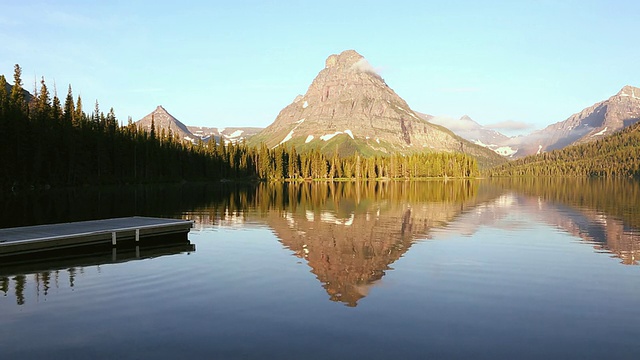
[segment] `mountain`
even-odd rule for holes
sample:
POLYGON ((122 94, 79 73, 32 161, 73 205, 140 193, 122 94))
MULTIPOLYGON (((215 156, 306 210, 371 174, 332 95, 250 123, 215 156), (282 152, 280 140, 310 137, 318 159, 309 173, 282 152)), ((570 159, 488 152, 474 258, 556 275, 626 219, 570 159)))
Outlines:
POLYGON ((181 139, 195 142, 197 138, 185 125, 169 113, 163 106, 159 105, 155 110, 135 123, 150 132, 152 119, 154 123, 156 134, 160 135, 163 128, 168 136, 169 131, 170 131, 181 139))
POLYGON ((640 178, 640 121, 611 135, 590 135, 599 138, 594 141, 589 141, 575 144, 561 149, 529 156, 506 163, 489 170, 489 174, 493 176, 552 176, 556 177, 569 176, 610 177, 629 177, 640 178))
POLYGON ((151 120, 153 115, 153 117, 157 135, 164 129, 167 135, 170 129, 174 135, 178 135, 180 139, 188 140, 195 144, 199 140, 206 142, 213 138, 218 144, 222 138, 225 143, 235 143, 247 139, 261 131, 263 128, 249 127, 238 127, 218 128, 206 127, 188 126, 178 120, 167 111, 164 107, 160 105, 152 112, 136 122, 140 126, 149 131, 151 127, 151 120))
POLYGON ((204 141, 207 141, 212 138, 218 143, 223 139, 225 143, 235 143, 240 142, 243 140, 247 140, 251 137, 259 133, 264 128, 254 127, 231 127, 221 128, 209 127, 187 126, 190 132, 204 141))
POLYGON ((466 114, 457 120, 449 117, 437 117, 424 114, 419 114, 426 120, 432 123, 443 126, 449 129, 459 136, 476 144, 490 149, 503 156, 511 156, 516 152, 511 147, 504 145, 511 139, 503 134, 491 129, 485 127, 476 122, 466 114))
POLYGON ((398 152, 407 153, 419 151, 431 151, 462 152, 478 157, 480 164, 498 163, 504 160, 492 151, 466 141, 445 128, 428 122, 418 116, 401 97, 396 94, 375 71, 364 58, 354 50, 347 50, 339 54, 330 55, 326 60, 324 69, 320 71, 309 87, 305 95, 299 96, 281 111, 274 122, 257 135, 250 139, 249 144, 257 145, 262 142, 270 148, 283 144, 296 147, 298 151, 317 149, 329 155, 337 151, 342 157, 357 153, 367 156, 398 152))
POLYGON ((611 134, 631 125, 640 120, 640 88, 625 85, 617 94, 604 101, 595 104, 571 116, 566 120, 550 125, 544 129, 534 132, 527 136, 511 139, 504 145, 511 145, 518 148, 515 157, 520 157, 563 148, 572 144, 589 142, 611 134))

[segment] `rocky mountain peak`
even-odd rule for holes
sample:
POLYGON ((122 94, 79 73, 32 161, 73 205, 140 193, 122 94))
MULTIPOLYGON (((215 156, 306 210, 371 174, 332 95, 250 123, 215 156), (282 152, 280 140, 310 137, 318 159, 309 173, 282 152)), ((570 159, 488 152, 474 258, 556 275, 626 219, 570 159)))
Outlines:
POLYGON ((330 55, 325 62, 325 67, 318 74, 302 97, 298 97, 280 112, 274 122, 262 132, 251 139, 250 144, 258 145, 261 141, 271 148, 281 145, 294 146, 299 150, 318 149, 330 154, 337 152, 344 157, 355 153, 371 155, 399 152, 434 151, 465 152, 486 157, 496 155, 490 151, 476 146, 456 136, 448 130, 425 121, 409 107, 407 103, 390 88, 363 56, 353 50, 346 50, 339 54, 330 55))
POLYGON ((168 112, 162 105, 158 105, 155 110, 136 122, 141 127, 150 132, 152 119, 157 133, 161 133, 164 128, 166 135, 170 132, 180 138, 193 142, 196 138, 185 125, 168 112))
POLYGON ((573 144, 593 141, 612 134, 639 121, 640 121, 640 88, 626 85, 615 95, 606 100, 597 103, 574 114, 567 119, 550 125, 544 129, 534 132, 519 140, 517 157, 531 155, 542 152, 560 149, 573 144))
POLYGON ((640 99, 640 88, 634 87, 629 85, 625 85, 616 95, 616 96, 621 97, 631 97, 635 99, 640 99))
POLYGON ((328 57, 325 62, 325 68, 337 68, 348 69, 358 63, 361 59, 365 58, 354 50, 346 50, 339 54, 333 54, 328 57))

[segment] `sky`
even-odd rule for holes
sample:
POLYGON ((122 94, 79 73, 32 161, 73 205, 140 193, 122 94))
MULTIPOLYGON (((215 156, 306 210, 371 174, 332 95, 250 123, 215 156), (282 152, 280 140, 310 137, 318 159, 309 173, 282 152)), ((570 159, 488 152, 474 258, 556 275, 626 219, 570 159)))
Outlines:
POLYGON ((186 125, 217 127, 250 126, 267 127, 298 94, 304 94, 329 55, 353 48, 366 58, 397 94, 404 98, 413 110, 434 115, 458 118, 466 114, 476 121, 510 135, 528 133, 569 117, 574 113, 616 94, 624 85, 640 86, 640 1, 623 0, 593 1, 455 1, 375 1, 326 0, 322 1, 134 1, 29 1, 0 0, 0 72, 12 83, 14 64, 22 66, 24 87, 31 92, 43 76, 50 90, 55 85, 59 97, 64 100, 70 83, 74 96, 81 95, 86 110, 92 111, 96 100, 105 114, 112 106, 119 120, 139 120, 160 105, 186 125))

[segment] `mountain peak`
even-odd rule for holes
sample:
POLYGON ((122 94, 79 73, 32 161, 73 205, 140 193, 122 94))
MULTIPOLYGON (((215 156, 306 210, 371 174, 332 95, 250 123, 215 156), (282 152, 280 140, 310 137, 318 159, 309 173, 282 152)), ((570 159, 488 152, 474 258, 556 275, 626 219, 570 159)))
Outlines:
POLYGON ((463 115, 460 119, 460 120, 467 121, 473 121, 471 117, 465 114, 466 115, 463 115))
POLYGON ((299 151, 317 149, 329 154, 337 152, 344 157, 357 153, 367 156, 401 152, 432 151, 465 152, 487 158, 499 156, 486 149, 478 147, 459 138, 448 130, 428 122, 419 117, 400 96, 395 93, 375 71, 362 55, 353 50, 346 50, 339 54, 330 55, 326 61, 326 67, 319 72, 302 98, 298 97, 278 114, 274 122, 250 141, 256 145, 262 141, 270 148, 280 145, 293 146, 299 151))
POLYGON ((178 135, 180 138, 191 141, 195 141, 195 137, 186 126, 167 111, 162 105, 158 105, 155 110, 136 122, 137 125, 150 131, 151 127, 151 122, 153 121, 158 133, 163 129, 168 133, 169 129, 174 134, 178 135))
POLYGON ((640 88, 634 87, 629 85, 625 85, 616 95, 617 96, 630 96, 636 98, 640 98, 640 88))
POLYGON ((333 54, 328 57, 325 62, 325 67, 328 68, 336 67, 349 68, 364 58, 364 57, 354 50, 346 50, 338 54, 333 54))

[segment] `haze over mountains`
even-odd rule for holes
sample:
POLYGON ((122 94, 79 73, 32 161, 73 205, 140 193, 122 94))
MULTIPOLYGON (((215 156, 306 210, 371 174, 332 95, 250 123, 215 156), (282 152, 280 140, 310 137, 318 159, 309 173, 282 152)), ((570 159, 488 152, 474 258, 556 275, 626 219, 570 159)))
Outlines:
POLYGON ((462 116, 459 120, 447 117, 438 117, 425 114, 420 114, 424 119, 431 122, 448 128, 458 135, 474 143, 488 148, 503 156, 512 156, 515 152, 511 147, 503 145, 509 141, 509 137, 499 132, 483 126, 476 122, 467 115, 462 116))

